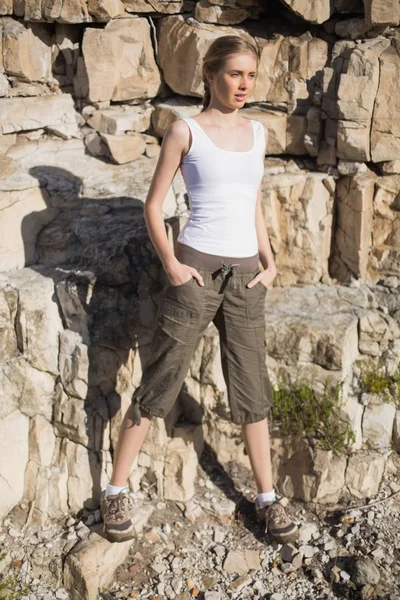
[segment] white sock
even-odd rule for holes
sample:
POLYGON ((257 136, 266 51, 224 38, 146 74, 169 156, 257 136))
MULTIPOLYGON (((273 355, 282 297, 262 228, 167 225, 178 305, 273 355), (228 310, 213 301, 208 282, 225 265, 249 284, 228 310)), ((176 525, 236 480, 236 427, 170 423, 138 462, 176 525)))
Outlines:
POLYGON ((265 503, 275 501, 276 499, 276 494, 274 488, 272 491, 264 493, 259 493, 257 497, 258 498, 258 502, 261 507, 264 506, 265 503))
POLYGON ((119 494, 122 490, 126 489, 127 486, 114 486, 110 484, 107 484, 105 495, 106 497, 110 495, 114 495, 119 494))

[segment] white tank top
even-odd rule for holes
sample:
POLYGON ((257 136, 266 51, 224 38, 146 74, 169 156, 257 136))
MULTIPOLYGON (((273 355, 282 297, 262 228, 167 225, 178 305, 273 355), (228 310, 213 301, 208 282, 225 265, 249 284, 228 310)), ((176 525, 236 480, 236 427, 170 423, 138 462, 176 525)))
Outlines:
POLYGON ((255 212, 258 189, 264 173, 265 137, 262 122, 255 120, 251 120, 253 127, 253 146, 249 151, 241 152, 222 150, 214 144, 199 124, 193 118, 183 118, 191 130, 192 143, 188 153, 183 157, 180 167, 189 197, 190 215, 178 237, 178 241, 206 253, 223 256, 240 258, 254 256, 258 251, 258 246, 255 222, 255 212))

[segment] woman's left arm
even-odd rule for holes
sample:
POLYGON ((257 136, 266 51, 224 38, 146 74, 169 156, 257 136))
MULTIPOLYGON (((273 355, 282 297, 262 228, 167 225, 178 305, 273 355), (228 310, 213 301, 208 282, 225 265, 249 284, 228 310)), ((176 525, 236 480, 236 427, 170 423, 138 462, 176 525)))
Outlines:
MULTIPOLYGON (((264 269, 251 283, 254 285, 260 280, 268 288, 276 276, 277 270, 273 256, 268 234, 262 209, 262 197, 261 190, 262 184, 260 184, 257 195, 255 222, 257 235, 259 255, 261 263, 264 269)), ((268 130, 264 128, 266 139, 267 142, 268 130)), ((249 282, 248 287, 252 287, 249 282)))

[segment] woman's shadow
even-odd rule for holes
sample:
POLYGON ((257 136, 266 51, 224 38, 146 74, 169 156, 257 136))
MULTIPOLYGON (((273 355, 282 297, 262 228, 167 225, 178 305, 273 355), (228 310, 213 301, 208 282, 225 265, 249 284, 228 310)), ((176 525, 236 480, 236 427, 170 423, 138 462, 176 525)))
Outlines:
POLYGON ((64 328, 60 335, 60 347, 68 348, 69 356, 63 355, 61 364, 65 367, 56 381, 55 416, 55 427, 64 438, 64 452, 72 454, 67 438, 87 448, 91 480, 91 496, 84 501, 87 508, 97 508, 104 481, 102 476, 108 449, 112 454, 111 437, 115 443, 121 418, 121 400, 129 373, 126 368, 132 361, 132 347, 136 347, 142 367, 147 360, 146 345, 149 341, 157 303, 157 297, 162 287, 160 279, 160 262, 149 240, 143 216, 143 201, 133 197, 92 198, 82 197, 83 181, 65 169, 49 166, 38 166, 30 169, 30 174, 37 178, 47 207, 42 211, 31 213, 24 218, 21 227, 25 250, 25 265, 54 280, 54 300, 58 305, 64 328), (45 223, 38 233, 37 223, 45 223))
MULTIPOLYGON (((27 215, 22 222, 22 234, 26 251, 26 265, 54 280, 54 300, 57 304, 64 328, 60 335, 60 346, 68 347, 71 355, 67 357, 67 370, 61 371, 56 386, 54 424, 66 447, 72 441, 87 449, 91 490, 83 505, 90 509, 97 509, 104 482, 105 459, 109 450, 112 458, 127 398, 133 390, 126 390, 127 381, 135 377, 132 361, 132 347, 136 350, 142 369, 146 364, 160 293, 165 282, 161 264, 149 238, 143 214, 143 201, 132 197, 88 198, 81 195, 83 184, 81 179, 65 169, 49 166, 38 166, 30 169, 30 173, 38 180, 46 206, 46 210, 27 215), (88 380, 75 382, 67 378, 70 373, 88 380), (46 224, 37 232, 37 222, 46 224)), ((174 408, 165 419, 167 435, 172 436, 175 425, 201 425, 204 411, 197 400, 191 397, 184 385, 174 408)), ((199 460, 203 469, 227 497, 239 499, 234 482, 226 469, 219 462, 211 446, 203 444, 204 451, 199 460)), ((174 230, 178 220, 173 218, 166 220, 174 230)), ((75 461, 77 456, 70 450, 75 461)))

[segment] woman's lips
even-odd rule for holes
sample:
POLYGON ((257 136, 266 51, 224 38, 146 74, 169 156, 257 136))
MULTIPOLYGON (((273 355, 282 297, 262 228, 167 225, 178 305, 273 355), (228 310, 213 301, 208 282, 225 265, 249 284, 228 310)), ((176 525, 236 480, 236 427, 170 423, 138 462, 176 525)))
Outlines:
POLYGON ((235 97, 241 100, 246 98, 246 94, 240 95, 241 94, 236 94, 235 97))

